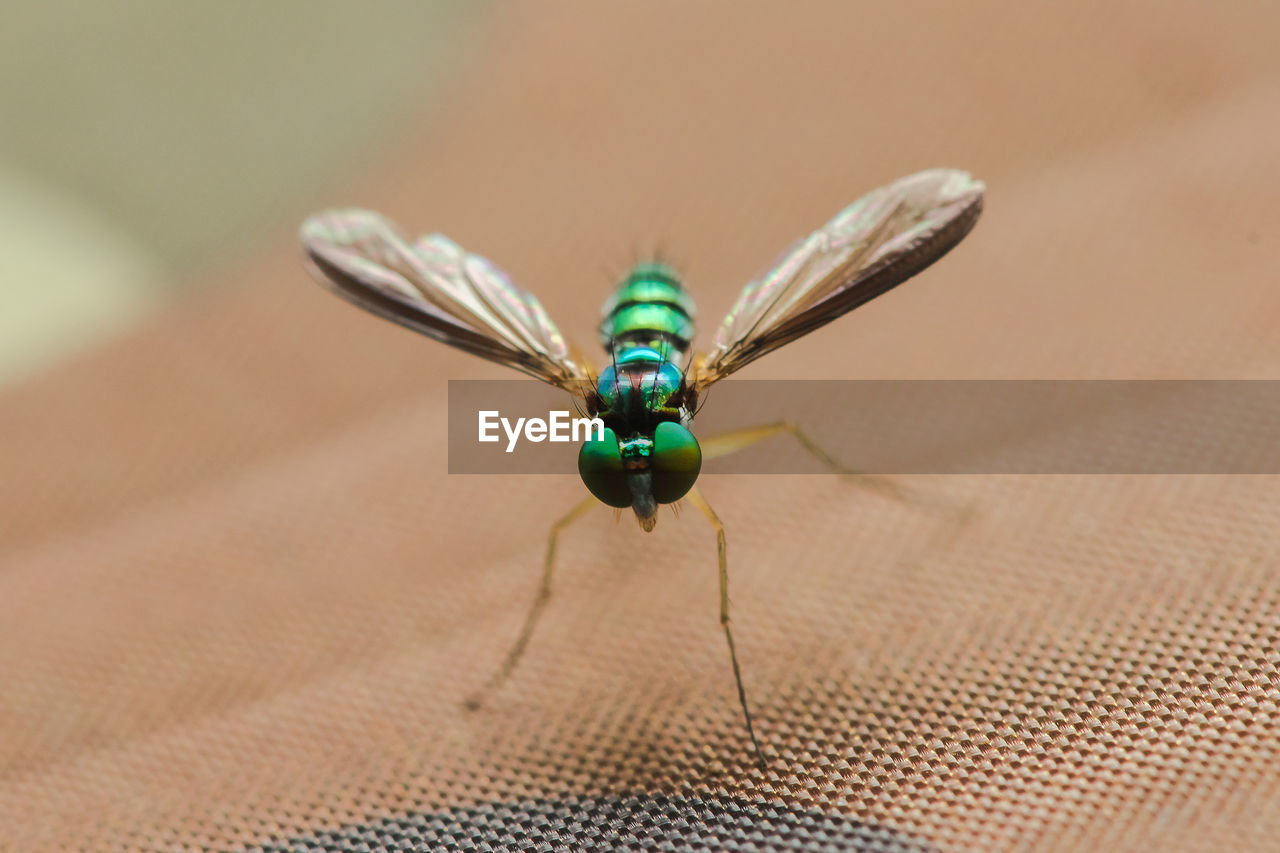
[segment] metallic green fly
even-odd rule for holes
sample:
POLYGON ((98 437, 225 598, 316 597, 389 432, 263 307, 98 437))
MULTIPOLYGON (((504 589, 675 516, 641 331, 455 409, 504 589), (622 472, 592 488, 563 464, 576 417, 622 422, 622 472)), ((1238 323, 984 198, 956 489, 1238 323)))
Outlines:
POLYGON ((710 352, 689 359, 694 332, 694 305, 673 269, 658 263, 635 265, 605 305, 599 334, 610 363, 597 374, 572 350, 534 296, 514 285, 501 270, 437 233, 410 242, 377 213, 351 209, 327 211, 309 218, 301 228, 301 241, 317 281, 359 307, 447 344, 516 369, 572 393, 589 416, 599 416, 607 426, 603 438, 586 442, 579 453, 579 474, 591 495, 552 525, 539 592, 506 659, 485 689, 495 689, 515 668, 550 597, 558 534, 598 501, 615 508, 631 508, 644 531, 654 530, 658 506, 688 499, 714 526, 718 544, 720 621, 727 641, 740 702, 756 757, 764 764, 746 699, 729 620, 725 527, 695 485, 703 459, 726 455, 773 435, 789 433, 829 468, 851 474, 791 423, 776 423, 711 439, 700 446, 690 430, 700 393, 761 356, 820 327, 919 273, 955 246, 974 227, 983 206, 984 184, 962 171, 935 168, 899 180, 861 198, 785 252, 772 269, 748 285, 721 324, 710 352))

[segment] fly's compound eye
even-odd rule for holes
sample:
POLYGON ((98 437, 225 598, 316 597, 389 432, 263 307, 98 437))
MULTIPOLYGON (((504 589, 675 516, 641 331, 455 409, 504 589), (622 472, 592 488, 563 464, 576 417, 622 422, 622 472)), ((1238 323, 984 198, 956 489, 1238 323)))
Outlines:
POLYGON ((693 435, 685 428, 676 422, 663 422, 658 425, 654 435, 654 448, 651 461, 652 481, 652 493, 657 503, 674 503, 684 496, 693 486, 700 471, 702 456, 699 444, 693 435))
POLYGON ((632 495, 629 488, 616 435, 612 429, 604 428, 602 438, 590 440, 583 444, 579 453, 578 466, 581 478, 591 493, 602 502, 613 507, 624 508, 632 505, 632 495))

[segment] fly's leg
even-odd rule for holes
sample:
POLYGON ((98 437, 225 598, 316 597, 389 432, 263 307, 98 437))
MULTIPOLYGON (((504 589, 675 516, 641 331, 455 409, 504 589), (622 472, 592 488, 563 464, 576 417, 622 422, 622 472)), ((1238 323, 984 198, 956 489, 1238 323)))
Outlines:
POLYGON ((593 496, 588 496, 552 525, 550 533, 544 562, 542 580, 536 597, 526 616, 522 629, 500 668, 478 692, 467 699, 465 704, 468 709, 475 710, 481 706, 486 696, 501 685, 512 672, 526 649, 537 623, 550 598, 559 534, 573 522, 590 510, 597 502, 593 496))
POLYGON ((769 424, 735 431, 712 437, 700 443, 704 461, 731 455, 778 434, 788 434, 794 437, 806 451, 830 471, 853 483, 866 487, 886 497, 905 503, 942 509, 955 516, 957 522, 967 522, 971 514, 970 508, 921 494, 885 476, 870 474, 848 467, 817 443, 794 423, 781 421, 769 424))
POLYGON ((747 700, 730 625, 726 539, 724 527, 717 515, 695 486, 685 495, 706 517, 716 532, 718 553, 720 621, 727 641, 738 694, 746 725, 756 756, 762 770, 768 770, 755 732, 747 700))

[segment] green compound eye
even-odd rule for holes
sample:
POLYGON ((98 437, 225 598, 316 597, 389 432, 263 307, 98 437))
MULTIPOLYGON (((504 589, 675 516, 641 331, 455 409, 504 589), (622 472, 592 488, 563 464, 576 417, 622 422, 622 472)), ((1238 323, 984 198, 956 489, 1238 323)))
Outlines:
POLYGON ((659 424, 654 434, 654 449, 651 463, 653 496, 658 503, 672 503, 683 497, 693 486, 700 471, 702 457, 700 447, 694 436, 682 426, 673 422, 664 422, 659 424))
POLYGON ((616 435, 612 429, 605 428, 601 439, 590 440, 583 444, 579 454, 578 465, 580 476, 591 493, 602 502, 612 507, 623 508, 632 506, 632 495, 628 486, 616 435))

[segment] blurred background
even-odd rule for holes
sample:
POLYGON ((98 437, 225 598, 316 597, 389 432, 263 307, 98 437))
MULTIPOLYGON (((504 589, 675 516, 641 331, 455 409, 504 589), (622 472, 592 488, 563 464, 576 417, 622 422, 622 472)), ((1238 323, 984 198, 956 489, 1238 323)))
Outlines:
POLYGON ((125 0, 103 4, 56 0, 7 3, 0 39, 0 278, 5 308, 0 313, 0 384, 13 383, 61 357, 125 330, 198 285, 197 270, 252 254, 308 206, 325 202, 325 188, 344 185, 363 162, 385 154, 389 140, 408 126, 429 120, 439 91, 466 62, 489 4, 469 1, 379 4, 376 13, 362 4, 306 0, 167 3, 160 0, 125 0))

